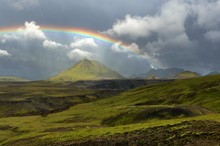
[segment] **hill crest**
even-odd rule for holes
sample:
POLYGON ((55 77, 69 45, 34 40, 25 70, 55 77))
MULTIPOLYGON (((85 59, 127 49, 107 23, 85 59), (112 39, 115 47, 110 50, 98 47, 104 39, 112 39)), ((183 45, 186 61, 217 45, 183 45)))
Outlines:
POLYGON ((191 78, 200 77, 200 74, 199 74, 195 72, 189 71, 186 71, 182 72, 178 74, 173 78, 178 79, 182 79, 191 78))

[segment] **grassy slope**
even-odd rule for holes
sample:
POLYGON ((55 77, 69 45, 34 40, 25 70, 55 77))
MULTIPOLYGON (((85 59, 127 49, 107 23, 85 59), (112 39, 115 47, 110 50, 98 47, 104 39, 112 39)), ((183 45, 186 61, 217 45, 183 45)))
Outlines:
POLYGON ((120 104, 127 105, 173 105, 177 104, 192 105, 196 105, 203 106, 207 108, 211 109, 217 112, 220 112, 220 106, 218 106, 220 102, 220 76, 218 75, 213 75, 215 76, 210 76, 190 79, 178 80, 175 81, 171 83, 140 87, 121 94, 111 99, 110 99, 112 104, 116 105, 120 104))
POLYGON ((182 79, 191 78, 200 77, 200 75, 198 73, 189 71, 186 71, 182 72, 178 74, 175 76, 173 77, 176 79, 182 79))
POLYGON ((0 118, 0 125, 3 126, 0 131, 0 137, 1 144, 16 145, 43 145, 48 142, 53 143, 63 143, 67 141, 72 140, 98 137, 104 135, 110 135, 118 133, 122 133, 145 128, 178 123, 182 121, 193 120, 209 120, 220 121, 220 115, 216 112, 220 112, 219 105, 220 101, 220 76, 210 76, 208 77, 204 77, 192 79, 180 80, 171 83, 158 85, 147 86, 139 88, 126 92, 114 97, 97 101, 97 102, 82 104, 72 107, 68 110, 59 113, 51 114, 46 117, 35 116, 27 117, 5 118, 0 118), (209 111, 202 116, 192 117, 179 117, 176 119, 171 119, 167 118, 158 120, 158 117, 136 121, 133 115, 136 115, 151 108, 156 109, 166 108, 167 107, 172 108, 181 107, 196 109, 198 113, 205 112, 203 107, 211 109, 215 113, 211 114, 207 114, 212 111, 209 111), (132 119, 128 125, 120 125, 124 122, 119 120, 113 121, 113 125, 118 125, 120 126, 108 127, 102 123, 107 119, 116 117, 119 115, 131 111, 137 112, 134 114, 128 114, 128 118, 132 119), (198 109, 202 107, 202 111, 198 109))
POLYGON ((118 73, 117 72, 110 69, 104 65, 99 63, 99 62, 87 60, 86 59, 82 61, 81 61, 78 63, 73 67, 67 70, 56 76, 51 78, 50 80, 57 81, 70 81, 85 80, 89 80, 106 79, 122 79, 123 77, 118 73))

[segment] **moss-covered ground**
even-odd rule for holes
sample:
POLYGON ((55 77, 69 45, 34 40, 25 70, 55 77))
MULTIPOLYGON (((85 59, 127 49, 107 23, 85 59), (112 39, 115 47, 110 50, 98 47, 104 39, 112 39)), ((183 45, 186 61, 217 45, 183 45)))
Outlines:
MULTIPOLYGON (((89 145, 180 145, 191 145, 195 144, 218 145, 220 142, 220 128, 219 124, 220 120, 220 76, 217 75, 190 79, 178 80, 168 83, 146 86, 141 87, 121 93, 112 97, 104 98, 91 102, 78 104, 63 111, 49 114, 45 116, 40 115, 26 116, 4 117, 0 118, 0 145, 11 145, 15 146, 22 145, 34 146, 35 145, 78 145, 76 144, 87 145, 89 141, 89 145), (153 133, 154 137, 151 136, 153 133)), ((56 96, 56 98, 63 94, 67 94, 70 96, 74 92, 64 92, 64 90, 57 90, 55 94, 45 93, 51 96, 56 96)), ((46 87, 41 84, 36 92, 42 92, 46 87)), ((24 100, 23 97, 18 100, 24 100)), ((2 89, 0 92, 4 92, 2 89)))

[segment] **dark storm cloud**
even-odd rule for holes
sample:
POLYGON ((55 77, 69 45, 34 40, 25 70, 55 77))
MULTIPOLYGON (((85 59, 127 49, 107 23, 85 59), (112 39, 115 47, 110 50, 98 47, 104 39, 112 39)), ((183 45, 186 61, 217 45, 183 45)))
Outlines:
POLYGON ((169 0, 162 6, 160 11, 155 15, 137 16, 139 15, 128 15, 123 19, 116 21, 112 27, 112 28, 104 32, 118 38, 126 38, 130 37, 130 41, 140 42, 139 46, 148 53, 150 57, 149 62, 154 66, 159 68, 178 67, 193 70, 202 73, 206 73, 213 70, 220 70, 219 64, 220 60, 219 56, 220 54, 220 46, 219 48, 220 40, 220 22, 217 15, 220 13, 220 0, 197 0, 193 1, 185 0, 169 0), (146 39, 146 42, 142 41, 146 39))
POLYGON ((127 14, 140 15, 153 14, 157 12, 161 5, 162 0, 152 1, 148 3, 144 0, 140 0, 137 2, 134 0, 121 0, 117 1, 107 0, 82 0, 78 1, 72 0, 63 0, 65 1, 57 0, 0 0, 0 19, 0 25, 4 25, 22 24, 26 21, 34 21, 40 24, 56 25, 67 26, 74 26, 90 28, 90 29, 103 30, 108 29, 115 21, 117 19, 123 18, 127 14))

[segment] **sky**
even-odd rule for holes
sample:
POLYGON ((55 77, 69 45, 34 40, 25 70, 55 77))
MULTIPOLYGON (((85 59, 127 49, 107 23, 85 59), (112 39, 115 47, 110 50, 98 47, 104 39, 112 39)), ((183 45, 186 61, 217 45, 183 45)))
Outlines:
POLYGON ((115 1, 109 0, 81 0, 79 1, 69 0, 0 0, 0 76, 16 76, 34 80, 46 79, 59 73, 71 67, 80 60, 85 58, 98 61, 126 76, 134 74, 143 73, 153 68, 182 68, 186 70, 196 71, 201 74, 206 74, 212 71, 220 71, 220 21, 219 17, 220 11, 220 0, 119 0, 115 1), (80 28, 111 37, 117 41, 113 43, 106 42, 95 38, 91 36, 86 37, 78 34, 74 34, 57 32, 47 32, 42 30, 42 26, 53 26, 65 28, 80 28), (15 27, 14 31, 10 33, 4 30, 9 27, 15 27), (126 42, 127 46, 119 45, 126 42))

